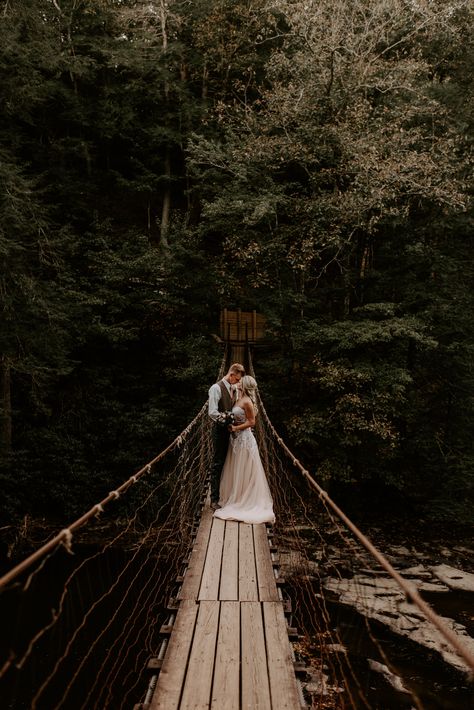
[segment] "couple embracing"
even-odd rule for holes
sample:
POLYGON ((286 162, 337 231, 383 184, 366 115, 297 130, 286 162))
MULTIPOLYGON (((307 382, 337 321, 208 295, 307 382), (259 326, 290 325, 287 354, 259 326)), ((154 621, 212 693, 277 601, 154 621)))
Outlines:
POLYGON ((225 377, 210 387, 208 411, 213 422, 214 458, 211 470, 211 505, 215 511, 214 516, 223 519, 255 524, 275 521, 272 499, 256 441, 252 431, 257 413, 256 397, 257 383, 253 377, 246 375, 243 365, 236 363, 230 367, 225 377))

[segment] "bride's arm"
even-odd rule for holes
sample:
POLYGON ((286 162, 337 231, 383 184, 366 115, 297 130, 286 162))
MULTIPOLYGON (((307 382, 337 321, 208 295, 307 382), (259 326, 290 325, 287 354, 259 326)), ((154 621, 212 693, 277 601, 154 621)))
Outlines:
POLYGON ((246 420, 244 423, 237 425, 232 425, 230 428, 231 432, 241 431, 247 428, 255 426, 255 411, 252 403, 250 399, 246 399, 243 403, 243 408, 246 416, 246 420))

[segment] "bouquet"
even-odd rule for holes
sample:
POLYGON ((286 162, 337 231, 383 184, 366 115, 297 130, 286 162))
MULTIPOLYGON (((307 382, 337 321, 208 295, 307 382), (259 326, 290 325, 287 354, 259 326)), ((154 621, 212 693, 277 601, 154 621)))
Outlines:
POLYGON ((229 426, 235 423, 235 419, 234 415, 231 411, 228 411, 221 413, 219 420, 217 420, 217 423, 222 426, 227 428, 229 426))

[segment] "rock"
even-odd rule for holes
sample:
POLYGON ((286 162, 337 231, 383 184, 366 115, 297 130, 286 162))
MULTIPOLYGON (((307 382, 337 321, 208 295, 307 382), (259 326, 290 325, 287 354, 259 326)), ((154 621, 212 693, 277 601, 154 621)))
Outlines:
POLYGON ((474 592, 474 574, 470 573, 445 565, 438 565, 431 568, 432 573, 441 581, 453 590, 474 592))
POLYGON ((411 620, 407 617, 400 619, 399 629, 403 632, 407 632, 407 636, 412 632, 413 632, 419 628, 419 623, 415 620, 411 620))
POLYGON ((463 546, 455 546, 451 549, 456 552, 463 554, 466 554, 471 557, 474 557, 474 549, 463 546))
POLYGON ((411 694, 410 691, 405 688, 400 677, 396 675, 385 665, 379 662, 369 658, 368 660, 368 664, 371 669, 372 670, 382 675, 387 682, 396 690, 402 693, 411 694))
POLYGON ((328 578, 324 580, 324 588, 335 592, 341 595, 347 594, 351 597, 357 594, 361 598, 369 599, 381 597, 396 597, 403 600, 404 595, 396 581, 391 578, 371 578, 355 576, 351 579, 328 578))
POLYGON ((412 603, 407 601, 403 601, 399 606, 399 610, 404 616, 420 621, 424 622, 426 619, 425 615, 421 609, 416 605, 412 603))
POLYGON ((400 588, 396 580, 391 577, 365 577, 357 575, 352 579, 357 580, 357 583, 362 585, 374 587, 376 589, 380 591, 385 590, 391 590, 395 589, 400 591, 400 588))
MULTIPOLYGON (((325 589, 338 595, 339 603, 353 608, 365 617, 378 621, 397 634, 408 637, 425 648, 436 651, 446 663, 463 672, 470 671, 465 662, 461 659, 444 637, 426 618, 423 612, 413 603, 406 601, 405 595, 393 578, 381 579, 355 576, 351 579, 326 578, 323 583, 325 589)), ((440 617, 446 627, 456 634, 464 647, 474 655, 474 639, 467 635, 465 627, 446 617, 440 617)), ((420 588, 425 582, 415 580, 411 582, 413 586, 420 588)))
POLYGON ((319 563, 311 560, 308 560, 304 554, 297 550, 291 550, 281 549, 279 551, 278 562, 282 571, 282 576, 286 576, 292 574, 315 573, 317 574, 319 570, 319 563))
POLYGON ((292 526, 292 529, 298 532, 309 532, 314 533, 314 528, 313 526, 298 524, 300 525, 296 525, 292 526))
POLYGON ((432 573, 428 570, 422 565, 415 566, 399 570, 400 575, 404 577, 410 578, 414 577, 415 578, 423 578, 428 579, 432 578, 432 573))
POLYGON ((438 593, 449 593, 450 589, 447 585, 433 582, 421 582, 416 585, 419 591, 431 592, 438 593))
POLYGON ((332 685, 329 684, 329 676, 322 671, 317 669, 312 669, 310 676, 310 680, 304 684, 305 689, 310 695, 327 696, 336 693, 345 693, 345 688, 332 685))
POLYGON ((312 694, 323 695, 323 696, 328 694, 328 682, 329 678, 326 674, 321 671, 313 670, 311 673, 311 677, 309 681, 305 684, 305 688, 308 693, 312 694))
POLYGON ((389 551, 393 554, 401 556, 407 556, 409 557, 413 555, 413 551, 410 551, 407 547, 403 546, 391 546, 389 551))
POLYGON ((325 645, 325 650, 327 650, 330 652, 347 654, 347 650, 346 647, 341 644, 337 643, 332 643, 334 644, 329 644, 325 645))
POLYGON ((412 552, 412 556, 420 560, 429 560, 431 559, 431 555, 422 552, 414 551, 412 552))
POLYGON ((362 574, 370 576, 386 576, 387 573, 385 569, 381 568, 362 568, 358 570, 360 574, 362 574))

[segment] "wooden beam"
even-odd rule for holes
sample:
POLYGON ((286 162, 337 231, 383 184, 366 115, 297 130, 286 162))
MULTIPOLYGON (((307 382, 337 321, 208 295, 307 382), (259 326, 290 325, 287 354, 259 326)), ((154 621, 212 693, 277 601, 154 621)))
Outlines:
POLYGON ((238 561, 239 523, 235 521, 227 521, 225 525, 225 533, 222 560, 222 568, 219 595, 219 600, 238 600, 238 561))
POLYGON ((217 600, 219 591, 223 545, 225 525, 225 521, 214 517, 213 519, 209 542, 199 594, 199 600, 217 600))
POLYGON ((239 710, 240 705, 240 602, 228 601, 230 602, 221 602, 221 606, 217 647, 211 703, 212 710, 239 710))
POLYGON ((263 604, 263 612, 267 660, 272 703, 272 710, 294 710, 301 706, 294 670, 293 659, 291 652, 286 623, 281 603, 269 602, 263 604))
POLYGON ((177 597, 179 599, 197 599, 199 592, 207 550, 209 539, 209 534, 211 527, 213 518, 213 514, 211 508, 204 508, 201 520, 194 545, 191 553, 189 562, 182 587, 177 597))
POLYGON ((252 525, 243 523, 239 523, 239 599, 242 601, 258 601, 258 595, 256 575, 254 543, 253 538, 252 525))
POLYGON ((189 660, 187 673, 180 705, 180 710, 208 710, 210 705, 212 684, 219 618, 220 603, 216 601, 200 601, 198 615, 193 643, 189 660))
MULTIPOLYGON (((181 601, 174 625, 163 629, 172 633, 149 710, 262 710, 298 710, 300 702, 283 603, 279 600, 276 581, 274 577, 266 526, 224 521, 213 517, 210 508, 205 507, 180 595, 181 601)), ((152 663, 149 669, 156 673, 159 669, 159 663, 152 663)))
POLYGON ((261 606, 260 602, 242 602, 241 607, 241 666, 242 708, 256 710, 271 710, 271 704, 265 644, 261 606))
POLYGON ((180 706, 180 698, 184 680, 199 607, 195 600, 186 600, 181 603, 175 622, 174 630, 169 643, 158 679, 157 685, 150 706, 150 710, 177 710, 180 706))
POLYGON ((258 593, 260 601, 280 601, 279 599, 271 557, 266 528, 264 523, 259 525, 253 525, 257 579, 258 593))

